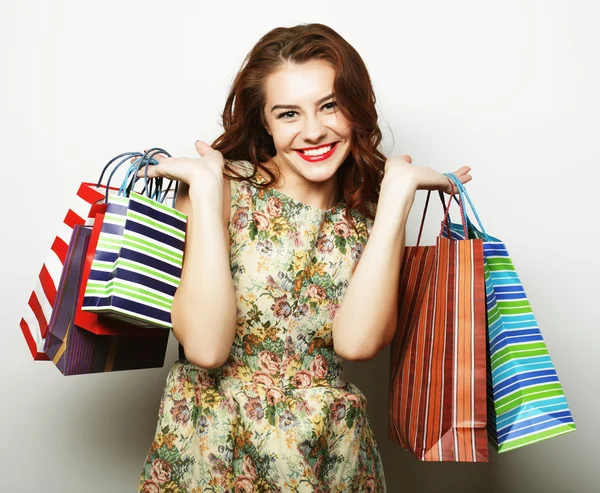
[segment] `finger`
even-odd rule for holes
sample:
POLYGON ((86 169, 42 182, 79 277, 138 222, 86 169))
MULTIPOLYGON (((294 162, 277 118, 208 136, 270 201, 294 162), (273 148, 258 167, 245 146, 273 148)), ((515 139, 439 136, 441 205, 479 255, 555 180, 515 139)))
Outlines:
POLYGON ((157 177, 161 175, 157 172, 160 171, 157 169, 158 165, 152 165, 154 166, 143 167, 137 171, 137 177, 142 178, 146 177, 146 168, 147 170, 147 175, 148 179, 157 177))
POLYGON ((195 147, 201 157, 205 155, 212 150, 213 150, 211 146, 205 142, 201 141, 202 140, 197 140, 195 143, 195 147))
POLYGON ((130 159, 129 161, 133 163, 133 162, 137 161, 141 161, 142 156, 138 156, 140 155, 136 156, 135 156, 131 158, 130 159))
POLYGON ((463 166, 455 171, 453 174, 457 175, 455 176, 460 176, 468 173, 471 171, 471 167, 465 166, 463 166))
POLYGON ((468 182, 472 180, 472 176, 471 175, 467 173, 463 174, 459 174, 455 172, 454 174, 462 184, 468 183, 468 182))
MULTIPOLYGON (((140 161, 142 156, 137 155, 130 158, 130 162, 132 163, 136 161, 140 161)), ((145 150, 141 152, 144 153, 146 153, 146 150, 145 150)))
POLYGON ((143 150, 144 154, 148 153, 148 157, 151 157, 159 163, 163 160, 168 157, 169 156, 167 156, 161 152, 157 152, 157 150, 152 150, 152 148, 148 148, 143 150))

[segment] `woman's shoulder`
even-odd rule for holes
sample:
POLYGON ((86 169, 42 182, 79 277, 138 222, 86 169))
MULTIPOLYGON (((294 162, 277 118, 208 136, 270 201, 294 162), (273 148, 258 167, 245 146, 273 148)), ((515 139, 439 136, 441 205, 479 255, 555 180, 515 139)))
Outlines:
POLYGON ((364 205, 365 209, 370 214, 366 214, 363 212, 357 212, 358 216, 364 224, 366 228, 366 232, 367 238, 370 237, 374 223, 375 218, 377 209, 377 203, 369 200, 365 200, 364 205))
POLYGON ((254 172, 254 167, 248 160, 239 160, 225 159, 226 166, 224 180, 225 187, 229 192, 229 199, 230 209, 236 210, 242 207, 251 207, 254 191, 252 187, 252 176, 254 172))
POLYGON ((239 160, 225 159, 225 163, 234 171, 234 173, 240 177, 245 178, 251 177, 254 171, 254 166, 249 161, 245 160, 239 160))
POLYGON ((377 207, 377 203, 369 200, 365 201, 365 206, 366 208, 373 216, 374 217, 376 213, 377 207))

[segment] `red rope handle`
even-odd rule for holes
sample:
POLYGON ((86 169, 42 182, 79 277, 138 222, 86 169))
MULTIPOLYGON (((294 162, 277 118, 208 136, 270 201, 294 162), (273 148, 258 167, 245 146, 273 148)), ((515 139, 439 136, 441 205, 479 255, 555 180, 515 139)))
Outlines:
MULTIPOLYGON (((441 235, 445 225, 448 230, 448 237, 451 238, 450 229, 448 222, 449 209, 451 205, 453 197, 455 194, 455 185, 451 179, 447 177, 448 180, 451 185, 451 193, 447 207, 446 207, 441 229, 440 230, 440 235, 441 235)), ((460 197, 458 201, 459 204, 463 229, 465 235, 465 239, 468 239, 468 234, 464 212, 464 206, 460 197)))
MULTIPOLYGON (((448 231, 448 238, 451 238, 451 233, 450 226, 448 222, 449 209, 452 203, 453 197, 456 194, 454 182, 448 177, 447 178, 451 186, 451 193, 447 207, 444 203, 445 212, 439 235, 443 234, 442 233, 445 226, 448 231)), ((416 246, 419 246, 430 197, 431 191, 428 191, 420 226, 416 246)), ((459 197, 458 202, 460 209, 463 228, 465 235, 465 239, 468 239, 468 233, 462 200, 459 197)))

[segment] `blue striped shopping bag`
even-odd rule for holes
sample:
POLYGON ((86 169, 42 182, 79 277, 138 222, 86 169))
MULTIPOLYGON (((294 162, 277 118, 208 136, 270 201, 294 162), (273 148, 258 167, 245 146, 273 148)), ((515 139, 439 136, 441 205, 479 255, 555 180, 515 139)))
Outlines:
MULTIPOLYGON (((163 203, 164 197, 160 190, 156 190, 153 198, 127 189, 127 196, 113 195, 107 197, 107 207, 85 291, 82 309, 91 312, 124 321, 130 324, 143 327, 172 328, 170 313, 173 297, 179 285, 181 275, 187 219, 186 215, 163 203)), ((121 192, 128 187, 122 186, 121 192)))
MULTIPOLYGON (((462 201, 467 200, 481 230, 467 218, 469 239, 484 239, 484 270, 488 320, 488 433, 500 453, 577 430, 567 403, 564 393, 526 294, 506 247, 502 241, 486 233, 465 188, 454 174, 446 174, 456 185, 462 201)), ((463 225, 451 223, 451 238, 464 239, 463 225)))

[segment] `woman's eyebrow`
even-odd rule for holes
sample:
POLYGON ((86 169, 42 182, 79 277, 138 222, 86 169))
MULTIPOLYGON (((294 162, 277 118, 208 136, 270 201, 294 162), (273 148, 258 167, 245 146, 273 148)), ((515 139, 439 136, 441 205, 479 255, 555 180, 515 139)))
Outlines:
MULTIPOLYGON (((301 108, 297 105, 293 105, 277 104, 279 105, 274 105, 271 110, 272 113, 275 109, 299 109, 301 108)), ((315 103, 315 105, 318 105, 330 99, 334 96, 334 93, 333 93, 323 98, 322 98, 315 103)))

